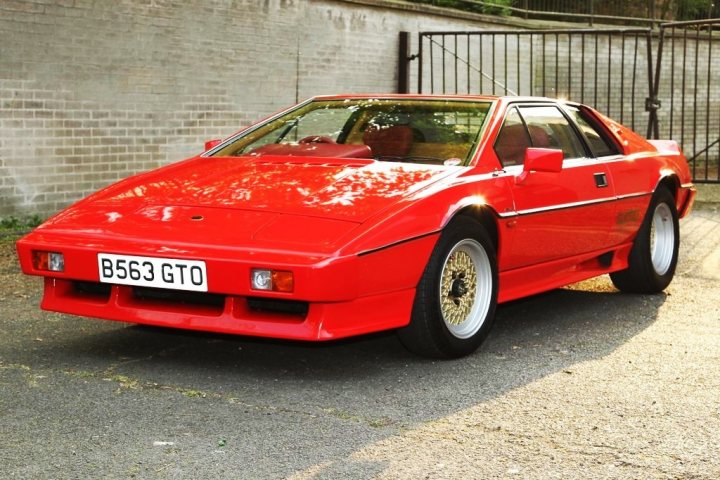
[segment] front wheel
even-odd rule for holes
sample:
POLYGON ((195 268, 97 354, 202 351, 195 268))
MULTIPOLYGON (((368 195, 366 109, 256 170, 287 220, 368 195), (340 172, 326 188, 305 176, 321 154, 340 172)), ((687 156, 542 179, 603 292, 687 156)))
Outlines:
POLYGON ((656 293, 665 289, 670 283, 674 275, 678 259, 679 239, 679 222, 674 197, 666 187, 660 185, 654 194, 645 218, 638 232, 629 256, 629 264, 627 269, 609 274, 615 287, 624 292, 641 293, 656 293))
POLYGON ((398 331, 399 340, 411 351, 424 356, 447 358, 465 356, 476 350, 484 340, 492 326, 497 300, 497 269, 495 249, 485 229, 479 222, 467 217, 460 217, 453 220, 442 233, 428 263, 418 286, 412 312, 411 323, 398 331))

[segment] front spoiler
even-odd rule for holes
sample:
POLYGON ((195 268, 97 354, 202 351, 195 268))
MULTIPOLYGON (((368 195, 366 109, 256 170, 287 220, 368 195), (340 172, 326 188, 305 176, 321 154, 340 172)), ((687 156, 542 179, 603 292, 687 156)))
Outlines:
POLYGON ((414 288, 364 297, 342 302, 311 302, 306 316, 293 314, 254 311, 250 308, 246 297, 227 295, 221 307, 217 309, 202 305, 192 306, 187 305, 150 303, 137 298, 132 293, 132 287, 112 285, 109 295, 92 295, 75 289, 72 281, 45 277, 44 294, 41 305, 43 309, 57 312, 139 324, 241 335, 312 341, 325 341, 401 327, 409 323, 415 292, 414 288))

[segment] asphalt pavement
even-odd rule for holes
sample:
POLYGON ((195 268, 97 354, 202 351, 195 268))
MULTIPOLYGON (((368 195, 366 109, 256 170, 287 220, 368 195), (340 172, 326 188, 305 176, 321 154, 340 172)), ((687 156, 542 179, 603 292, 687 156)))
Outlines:
POLYGON ((0 478, 115 478, 468 479, 511 478, 524 479, 611 478, 644 479, 720 479, 720 212, 704 206, 681 222, 682 242, 678 275, 665 293, 657 295, 618 294, 606 276, 499 307, 492 335, 476 354, 454 361, 430 361, 408 354, 391 333, 329 344, 315 345, 156 329, 39 311, 41 280, 20 275, 10 237, 0 238, 0 478))

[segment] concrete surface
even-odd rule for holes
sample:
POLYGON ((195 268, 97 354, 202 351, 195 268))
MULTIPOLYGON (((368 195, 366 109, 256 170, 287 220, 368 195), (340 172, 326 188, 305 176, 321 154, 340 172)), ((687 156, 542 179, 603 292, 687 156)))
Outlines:
POLYGON ((711 206, 720 206, 720 184, 695 184, 695 188, 697 189, 696 202, 699 204, 711 206))
POLYGON ((478 353, 460 360, 439 362, 424 360, 406 353, 391 333, 322 346, 153 329, 42 312, 38 308, 40 280, 19 275, 10 241, 0 238, 0 478, 181 478, 402 479, 489 478, 548 479, 559 478, 718 479, 720 471, 720 213, 700 208, 681 224, 683 241, 678 275, 665 294, 647 296, 618 294, 605 277, 500 307, 494 331, 478 353))

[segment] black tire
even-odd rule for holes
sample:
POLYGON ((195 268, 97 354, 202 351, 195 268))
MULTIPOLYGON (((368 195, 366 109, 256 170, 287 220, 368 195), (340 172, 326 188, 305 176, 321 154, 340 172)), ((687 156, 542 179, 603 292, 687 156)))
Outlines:
POLYGON ((638 232, 629 256, 629 265, 627 269, 609 274, 613 283, 620 291, 631 293, 657 293, 665 289, 670 283, 674 275, 677 264, 679 244, 679 221, 674 197, 665 186, 659 186, 652 198, 644 219, 638 232))
POLYGON ((438 358, 454 358, 467 355, 475 351, 482 343, 491 329, 497 304, 498 284, 497 262, 495 249, 486 230, 481 223, 469 217, 460 216, 451 221, 442 232, 417 287, 410 324, 397 332, 400 340, 409 351, 424 356, 438 358), (465 284, 466 277, 475 278, 474 282, 465 284))

